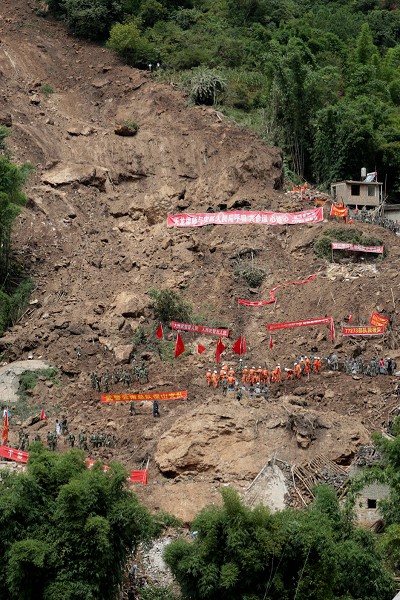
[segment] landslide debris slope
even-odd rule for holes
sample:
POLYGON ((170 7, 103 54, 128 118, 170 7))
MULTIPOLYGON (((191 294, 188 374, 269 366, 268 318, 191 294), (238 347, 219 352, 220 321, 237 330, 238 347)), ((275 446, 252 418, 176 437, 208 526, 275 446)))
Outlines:
MULTIPOLYGON (((12 121, 11 147, 16 161, 31 161, 36 169, 27 186, 28 206, 19 217, 14 236, 15 250, 37 284, 28 312, 0 341, 0 351, 7 350, 8 360, 41 359, 58 368, 59 385, 40 377, 27 402, 45 408, 51 420, 40 432, 43 440, 57 417, 67 415, 71 431, 105 431, 119 437, 117 447, 94 450, 89 454, 107 461, 117 457, 129 468, 137 468, 149 458, 150 485, 135 488, 149 507, 166 509, 189 521, 204 504, 219 501, 218 486, 230 483, 243 490, 273 454, 289 462, 307 460, 319 453, 345 464, 373 430, 383 428, 395 401, 392 378, 360 378, 325 372, 299 384, 294 382, 271 388, 271 402, 243 399, 242 403, 206 388, 205 370, 214 366, 215 339, 183 334, 184 343, 195 352, 173 362, 162 360, 154 345, 132 345, 141 326, 154 325, 149 288, 179 290, 208 323, 224 323, 232 329, 231 340, 244 333, 249 347, 246 363, 290 366, 298 355, 312 352, 325 356, 332 350, 328 328, 281 331, 274 336, 274 348, 269 350, 265 323, 333 315, 337 326, 350 311, 355 321, 366 322, 373 310, 391 311, 398 296, 398 245, 396 236, 377 227, 362 226, 367 234, 382 238, 388 250, 388 258, 362 268, 351 263, 332 267, 314 255, 313 243, 332 223, 297 227, 221 226, 180 230, 166 228, 167 214, 239 208, 290 211, 303 209, 300 201, 283 193, 280 149, 266 147, 257 137, 225 120, 213 108, 189 107, 182 92, 155 81, 150 75, 120 64, 108 50, 72 39, 59 23, 38 16, 23 0, 3 1, 0 18, 0 121, 12 121), (189 389, 188 401, 160 404, 161 419, 153 419, 150 404, 140 406, 133 418, 125 404, 102 405, 90 384, 90 373, 123 368, 131 350, 149 365, 149 384, 111 387, 114 392, 189 389), (305 278, 312 273, 319 273, 315 281, 277 291, 277 304, 261 308, 248 308, 237 305, 237 298, 264 299, 276 284, 305 278), (265 278, 255 291, 237 272, 253 267, 265 270, 265 278), (141 127, 133 138, 115 135, 115 128, 133 120, 141 127), (309 432, 292 426, 295 422, 310 422, 309 432), (197 341, 208 347, 200 357, 196 354, 197 341)), ((359 343, 341 338, 339 331, 336 340, 338 354, 397 354, 375 338, 359 343)), ((225 361, 238 363, 229 349, 225 361)), ((10 442, 16 442, 18 425, 14 427, 10 442)), ((31 438, 41 423, 28 428, 31 438)))

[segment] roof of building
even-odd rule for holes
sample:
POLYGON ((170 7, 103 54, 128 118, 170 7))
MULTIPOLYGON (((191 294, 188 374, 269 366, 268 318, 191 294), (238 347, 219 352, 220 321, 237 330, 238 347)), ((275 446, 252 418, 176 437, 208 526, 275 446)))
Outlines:
POLYGON ((355 184, 356 185, 365 185, 369 186, 374 185, 383 186, 382 182, 373 181, 371 182, 365 181, 347 180, 343 180, 341 181, 334 182, 330 185, 334 186, 343 183, 351 185, 355 184))

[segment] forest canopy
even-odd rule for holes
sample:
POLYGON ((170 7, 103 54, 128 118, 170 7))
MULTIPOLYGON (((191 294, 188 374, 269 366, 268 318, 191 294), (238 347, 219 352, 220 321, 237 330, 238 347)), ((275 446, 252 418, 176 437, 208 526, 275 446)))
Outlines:
POLYGON ((80 0, 47 0, 49 11, 64 20, 74 34, 105 43, 133 67, 157 70, 157 76, 180 83, 188 89, 189 97, 198 102, 214 104, 239 123, 251 127, 269 144, 279 145, 283 149, 287 173, 325 185, 338 178, 358 178, 361 167, 377 171, 381 180, 387 177, 388 191, 400 192, 400 12, 397 2, 386 0, 80 0), (192 95, 190 85, 200 79, 214 93, 192 95))

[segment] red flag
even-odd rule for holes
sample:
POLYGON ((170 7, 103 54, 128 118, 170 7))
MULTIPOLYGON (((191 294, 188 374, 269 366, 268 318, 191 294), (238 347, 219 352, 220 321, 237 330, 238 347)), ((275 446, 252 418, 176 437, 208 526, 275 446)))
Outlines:
POLYGON ((162 339, 163 337, 163 331, 162 324, 159 324, 159 325, 156 331, 156 336, 158 339, 162 339))
POLYGON ((198 345, 198 354, 202 354, 206 349, 203 345, 199 344, 198 345))
POLYGON ((244 336, 240 336, 237 340, 232 347, 233 351, 238 354, 240 355, 245 353, 247 349, 247 347, 246 340, 244 336))
POLYGON ((42 409, 40 419, 40 420, 44 421, 42 420, 48 420, 46 415, 44 409, 42 409))
POLYGON ((220 361, 220 357, 222 353, 225 349, 225 347, 222 342, 222 340, 220 337, 219 339, 216 346, 216 359, 217 365, 220 361))
POLYGON ((348 316, 348 323, 351 323, 353 318, 353 316, 351 312, 348 316))
POLYGON ((1 436, 3 441, 3 445, 7 445, 8 443, 9 424, 8 411, 9 410, 6 410, 3 422, 2 436, 1 436))
POLYGON ((180 356, 185 351, 185 347, 182 339, 179 333, 178 332, 176 340, 174 357, 176 358, 180 356))
POLYGON ((269 348, 272 349, 273 347, 273 343, 272 336, 270 336, 269 344, 269 348))

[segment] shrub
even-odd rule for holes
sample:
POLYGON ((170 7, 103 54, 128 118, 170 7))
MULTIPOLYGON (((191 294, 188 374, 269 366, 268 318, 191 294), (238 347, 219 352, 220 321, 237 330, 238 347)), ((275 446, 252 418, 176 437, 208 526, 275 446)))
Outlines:
POLYGON ((50 97, 49 96, 54 93, 54 90, 51 85, 50 85, 46 83, 41 85, 40 90, 46 97, 50 97))
POLYGON ((222 75, 217 70, 201 67, 197 69, 193 70, 192 75, 189 79, 189 89, 191 98, 195 104, 199 104, 212 105, 216 104, 218 95, 226 89, 226 82, 222 75))
POLYGON ((242 277, 251 288, 259 287, 265 277, 266 273, 263 269, 255 267, 247 267, 249 268, 238 269, 235 271, 235 275, 242 277))
POLYGON ((123 122, 123 126, 129 130, 130 131, 136 133, 139 131, 140 126, 134 121, 129 120, 123 122))
POLYGON ((190 322, 192 317, 193 311, 191 303, 182 298, 182 297, 172 290, 167 289, 163 290, 158 290, 153 288, 149 290, 149 295, 152 300, 155 319, 163 323, 167 323, 171 321, 190 322))
POLYGON ((107 47, 117 52, 122 59, 130 65, 138 67, 147 68, 148 64, 157 62, 157 52, 155 48, 141 33, 137 24, 133 21, 126 24, 116 23, 111 29, 109 38, 107 42, 107 47))

